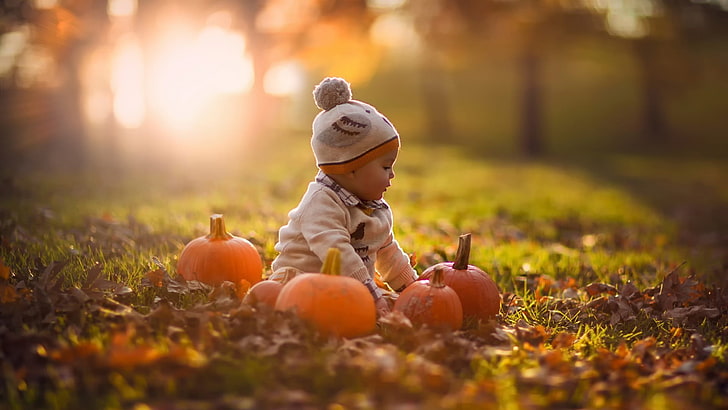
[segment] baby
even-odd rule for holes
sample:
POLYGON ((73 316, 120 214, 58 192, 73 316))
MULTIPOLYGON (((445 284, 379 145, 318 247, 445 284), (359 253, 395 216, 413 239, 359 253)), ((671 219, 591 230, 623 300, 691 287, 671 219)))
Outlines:
POLYGON ((342 78, 325 78, 313 91, 315 103, 322 111, 314 118, 311 144, 319 171, 314 181, 310 183, 298 206, 289 212, 289 222, 280 229, 278 242, 274 248, 280 253, 273 262, 271 280, 282 280, 291 268, 298 272, 320 272, 328 249, 334 247, 341 251, 342 274, 348 275, 362 282, 370 290, 380 316, 389 312, 390 307, 373 279, 377 271, 393 290, 401 291, 416 279, 416 273, 410 264, 410 260, 394 238, 392 230, 393 221, 392 210, 382 197, 395 175, 393 169, 398 153, 400 142, 397 132, 391 123, 371 105, 352 99, 350 85, 342 78))

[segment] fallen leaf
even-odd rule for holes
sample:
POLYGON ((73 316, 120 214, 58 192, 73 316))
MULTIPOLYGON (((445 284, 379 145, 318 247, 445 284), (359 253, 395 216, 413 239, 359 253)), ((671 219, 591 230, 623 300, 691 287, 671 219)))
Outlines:
POLYGON ((720 310, 716 308, 710 308, 700 305, 699 306, 683 307, 674 308, 663 312, 663 317, 672 320, 673 326, 684 325, 688 323, 698 324, 705 319, 714 319, 721 316, 720 310))
POLYGON ((585 288, 585 290, 589 296, 595 296, 603 293, 607 293, 611 295, 616 295, 618 291, 614 286, 602 283, 589 283, 585 288))
POLYGON ((55 349, 49 352, 48 356, 55 361, 67 364, 73 364, 77 362, 86 360, 97 355, 102 351, 98 344, 88 341, 81 341, 80 343, 55 349))
POLYGON ((149 345, 129 346, 124 345, 122 346, 115 346, 105 353, 105 362, 109 367, 119 369, 126 369, 153 364, 161 358, 164 354, 157 348, 149 345))
POLYGON ((162 269, 158 269, 147 271, 144 275, 142 282, 142 286, 153 287, 161 288, 161 287, 165 286, 167 274, 167 272, 162 269))
POLYGON ((10 276, 10 268, 6 265, 5 265, 4 261, 1 257, 0 260, 0 279, 5 281, 9 280, 10 276))
POLYGON ((568 348, 572 346, 576 339, 576 335, 572 333, 568 332, 560 332, 554 336, 551 342, 552 347, 557 349, 564 348, 568 348))
POLYGON ((630 299, 634 298, 632 297, 637 297, 641 295, 641 293, 637 287, 631 282, 627 282, 626 284, 622 285, 619 289, 619 294, 625 298, 630 299))
POLYGON ((7 283, 2 282, 0 285, 0 304, 7 304, 12 303, 18 300, 19 296, 15 288, 11 285, 7 283))

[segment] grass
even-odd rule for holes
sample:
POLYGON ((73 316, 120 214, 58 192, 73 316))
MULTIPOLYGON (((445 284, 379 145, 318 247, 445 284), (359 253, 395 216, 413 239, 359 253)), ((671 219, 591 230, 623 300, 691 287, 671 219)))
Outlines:
MULTIPOLYGON (((625 269, 630 279, 648 282, 683 260, 706 273, 722 261, 694 255, 694 249, 678 242, 681 225, 664 212, 617 182, 605 182, 594 170, 565 166, 556 161, 486 160, 471 158, 453 148, 426 149, 412 145, 402 152, 394 185, 387 197, 395 212, 397 237, 406 250, 423 255, 437 251, 452 257, 459 233, 472 232, 474 237, 472 262, 495 274, 500 285, 508 288, 513 275, 525 269, 562 278, 590 268, 597 277, 591 279, 609 281, 609 275, 625 269)), ((266 169, 252 163, 249 169, 235 169, 223 177, 160 173, 157 179, 131 174, 113 175, 76 174, 49 176, 40 174, 20 176, 15 182, 20 194, 3 199, 3 211, 35 234, 28 253, 3 255, 10 263, 19 263, 32 256, 46 262, 71 256, 79 270, 88 262, 103 262, 113 274, 134 285, 151 256, 156 255, 172 269, 177 254, 188 240, 206 233, 210 213, 224 213, 229 231, 259 243, 270 260, 278 228, 286 222, 286 213, 294 206, 314 171, 303 157, 288 174, 273 162, 266 169), (100 249, 94 235, 92 218, 146 231, 153 243, 145 247, 123 240, 121 249, 100 249)), ((615 159, 614 164, 630 163, 625 173, 640 173, 645 183, 668 179, 689 191, 699 179, 707 193, 724 201, 727 194, 718 175, 726 169, 717 164, 703 165, 713 176, 706 178, 690 166, 674 171, 670 159, 615 159)), ((678 207, 693 198, 664 198, 678 207)), ((699 213, 701 208, 687 211, 699 213)))
MULTIPOLYGON (((418 270, 454 257, 458 234, 473 233, 471 262, 490 274, 510 301, 498 323, 476 325, 469 334, 429 336, 420 340, 412 329, 382 329, 377 342, 367 339, 344 346, 309 335, 306 343, 291 342, 289 350, 274 343, 282 359, 256 344, 254 336, 275 343, 282 334, 298 334, 279 318, 247 315, 238 310, 218 315, 209 312, 206 324, 190 325, 206 295, 170 299, 177 310, 160 317, 159 300, 171 297, 144 287, 142 280, 157 259, 173 274, 177 257, 186 242, 207 232, 209 214, 224 213, 228 230, 255 243, 268 263, 273 257, 277 231, 315 173, 305 141, 266 147, 286 161, 266 161, 266 154, 208 172, 179 169, 15 175, 6 181, 0 205, 1 258, 16 280, 38 278, 42 267, 60 259, 68 262, 61 272, 65 287, 82 286, 91 267, 100 262, 104 276, 135 291, 122 301, 146 317, 183 318, 184 325, 154 328, 152 334, 128 334, 128 344, 165 357, 160 367, 182 359, 181 378, 150 367, 103 372, 84 364, 72 385, 62 385, 63 375, 47 375, 50 385, 22 385, 20 369, 32 373, 31 366, 4 367, 3 402, 12 409, 34 404, 60 408, 80 404, 79 397, 98 384, 108 383, 92 400, 105 407, 121 407, 170 399, 222 403, 230 399, 240 406, 275 407, 300 401, 371 409, 385 403, 416 402, 425 407, 475 406, 492 399, 500 408, 650 406, 664 402, 691 403, 678 396, 691 391, 697 403, 720 404, 720 386, 671 391, 657 373, 645 373, 642 352, 654 352, 651 361, 667 350, 681 354, 689 349, 692 334, 699 333, 718 362, 715 372, 725 372, 725 319, 680 325, 642 311, 632 319, 609 324, 609 316, 583 307, 592 300, 582 289, 592 281, 620 287, 631 281, 641 290, 659 285, 668 273, 685 261, 680 276, 694 275, 709 286, 724 286, 725 219, 710 212, 725 206, 728 192, 721 176, 728 174, 725 163, 657 157, 551 158, 540 160, 479 158, 456 147, 405 145, 396 168, 397 176, 387 198, 395 211, 396 235, 404 249, 419 256, 418 270), (559 333, 572 338, 570 343, 559 342, 559 333), (606 379, 611 372, 620 375, 612 384, 606 379), (572 301, 566 296, 568 289, 578 293, 572 301), (376 388, 391 392, 381 398, 376 388)), ((123 351, 117 340, 132 328, 130 315, 107 307, 104 314, 95 311, 75 326, 29 324, 24 327, 58 339, 55 352, 90 343, 89 357, 123 351)), ((80 347, 72 353, 83 358, 80 347)), ((66 367, 47 367, 55 372, 66 367)))

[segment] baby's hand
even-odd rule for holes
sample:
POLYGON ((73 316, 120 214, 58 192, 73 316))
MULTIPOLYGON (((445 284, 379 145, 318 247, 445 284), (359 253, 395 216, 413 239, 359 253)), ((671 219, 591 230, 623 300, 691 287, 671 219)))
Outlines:
POLYGON ((375 300, 375 304, 377 312, 377 316, 380 318, 391 312, 390 302, 389 304, 388 299, 384 297, 380 297, 375 300))

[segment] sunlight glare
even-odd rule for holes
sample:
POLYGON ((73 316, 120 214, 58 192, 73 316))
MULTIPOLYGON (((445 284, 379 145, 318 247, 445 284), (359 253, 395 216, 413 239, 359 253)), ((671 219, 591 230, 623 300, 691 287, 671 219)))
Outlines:
POLYGON ((16 84, 22 88, 40 85, 46 86, 53 84, 56 74, 56 62, 49 50, 43 47, 31 45, 25 48, 18 58, 16 65, 17 69, 16 84))
POLYGON ((138 3, 137 0, 109 0, 107 4, 107 14, 111 17, 129 17, 135 15, 138 7, 138 3))
POLYGON ((305 81, 303 68, 300 63, 293 61, 288 61, 276 65, 269 69, 264 78, 264 89, 266 93, 276 96, 290 96, 299 93, 306 86, 305 81))
POLYGON ((211 19, 206 26, 190 40, 185 40, 188 36, 172 36, 167 33, 165 42, 150 67, 150 99, 156 112, 167 125, 179 130, 189 127, 197 122, 202 111, 215 97, 232 94, 240 94, 250 90, 253 84, 253 68, 251 60, 246 54, 246 43, 243 35, 215 24, 219 19, 211 19))
POLYGON ((25 25, 19 29, 5 33, 0 36, 0 78, 4 77, 10 73, 14 65, 17 58, 22 52, 28 41, 30 33, 30 29, 25 25))
POLYGON ((634 0, 630 1, 622 0, 590 0, 591 8, 605 13, 605 21, 606 27, 610 34, 621 37, 628 38, 638 38, 643 37, 649 34, 649 27, 647 21, 649 18, 657 15, 661 12, 659 5, 653 0, 634 0))
POLYGON ((644 37, 647 33, 647 28, 645 22, 641 17, 634 14, 615 11, 610 11, 607 15, 607 28, 610 34, 626 38, 639 38, 644 37))
POLYGON ((51 9, 57 6, 59 1, 55 0, 34 0, 33 3, 34 8, 39 9, 51 9))
POLYGON ((114 115, 120 125, 126 128, 138 128, 143 122, 145 114, 144 93, 143 89, 144 83, 143 61, 142 52, 136 39, 129 35, 121 40, 115 51, 113 56, 111 78, 111 86, 113 94, 113 109, 114 115))
POLYGON ((113 111, 112 106, 112 96, 110 80, 110 71, 113 66, 110 61, 109 54, 113 55, 114 49, 104 47, 93 50, 84 60, 81 67, 82 89, 82 106, 84 117, 88 122, 92 126, 106 125, 110 115, 113 111))
POLYGON ((406 0, 367 0, 367 5, 372 8, 389 9, 396 9, 402 7, 406 4, 406 0))
POLYGON ((316 0, 270 0, 265 2, 263 8, 257 15, 255 21, 255 28, 261 32, 272 33, 295 33, 303 31, 307 25, 318 18, 316 0))
POLYGON ((417 48, 419 41, 419 37, 416 32, 411 18, 401 13, 391 12, 379 16, 374 22, 370 30, 370 36, 373 42, 394 49, 413 50, 417 48))
POLYGON ((216 26, 208 26, 200 34, 197 40, 196 47, 200 56, 200 60, 205 62, 200 73, 208 81, 210 92, 222 94, 237 94, 248 90, 252 85, 253 78, 252 65, 249 59, 243 54, 246 48, 245 39, 241 34, 232 32, 216 26))
POLYGON ((151 73, 150 95, 151 101, 163 120, 176 127, 184 127, 189 125, 195 112, 202 106, 200 85, 195 79, 196 73, 194 72, 196 64, 194 57, 181 45, 174 47, 169 45, 157 58, 151 73))

